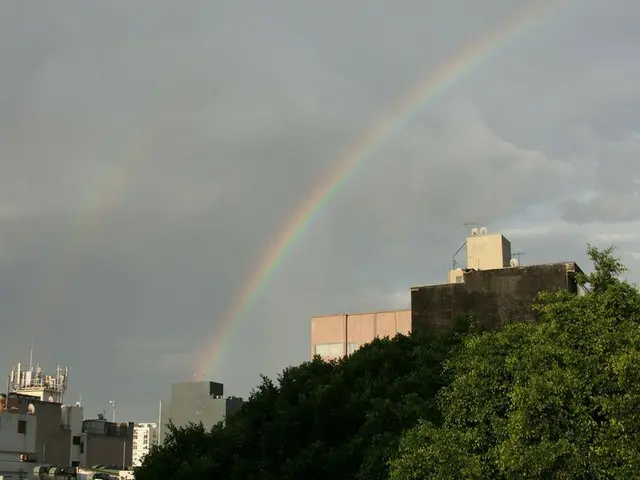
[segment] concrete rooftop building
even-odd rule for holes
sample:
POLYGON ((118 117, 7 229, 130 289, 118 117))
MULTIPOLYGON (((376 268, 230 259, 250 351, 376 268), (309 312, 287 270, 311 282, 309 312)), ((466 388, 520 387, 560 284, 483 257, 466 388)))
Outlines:
POLYGON ((564 290, 578 294, 576 274, 581 271, 574 261, 538 265, 522 266, 512 254, 510 241, 501 234, 490 234, 485 227, 471 229, 466 240, 453 256, 452 266, 447 275, 447 284, 418 286, 411 288, 411 310, 317 316, 311 318, 310 356, 319 355, 326 360, 335 359, 353 353, 356 349, 378 337, 393 337, 397 334, 407 334, 414 330, 433 331, 444 328, 451 328, 456 318, 465 315, 473 315, 480 325, 490 328, 498 328, 511 321, 534 321, 535 317, 532 307, 539 292, 547 290, 564 290), (456 256, 462 253, 466 256, 464 268, 459 265, 456 256))
POLYGON ((466 268, 459 267, 454 254, 453 267, 448 273, 448 283, 439 285, 426 285, 411 288, 412 330, 433 331, 444 328, 451 328, 456 318, 465 315, 473 315, 481 326, 493 329, 513 321, 535 321, 533 306, 540 291, 561 290, 578 293, 576 274, 581 271, 575 262, 567 262, 522 266, 518 260, 512 256, 510 241, 500 234, 489 234, 485 227, 471 230, 470 234, 458 251, 466 249, 466 268))

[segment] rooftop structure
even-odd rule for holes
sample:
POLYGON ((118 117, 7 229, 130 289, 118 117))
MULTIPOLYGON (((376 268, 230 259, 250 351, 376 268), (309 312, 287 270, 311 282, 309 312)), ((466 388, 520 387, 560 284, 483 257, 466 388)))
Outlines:
POLYGON ((84 420, 82 424, 81 444, 80 467, 89 467, 95 465, 112 465, 124 469, 131 466, 132 462, 134 424, 130 422, 108 422, 101 416, 97 419, 84 420))
POLYGON ((518 260, 512 257, 511 246, 511 242, 501 234, 490 234, 485 226, 480 228, 473 228, 463 244, 456 252, 453 257, 453 265, 448 275, 448 283, 460 283, 463 279, 463 272, 473 270, 477 271, 482 270, 501 269, 519 264, 518 260), (466 256, 466 268, 461 268, 458 263, 457 256, 464 248, 466 256))
POLYGON ((58 403, 63 403, 64 394, 67 388, 68 378, 68 367, 62 367, 58 364, 55 375, 45 374, 42 370, 39 364, 33 365, 33 348, 31 351, 29 367, 24 369, 20 361, 10 372, 8 383, 8 394, 13 392, 28 395, 39 398, 40 400, 58 403))
POLYGON ((453 257, 453 267, 448 273, 448 280, 446 284, 411 287, 412 329, 430 331, 452 327, 457 317, 473 315, 481 325, 487 328, 498 328, 512 321, 535 321, 533 306, 540 291, 548 290, 563 290, 578 294, 576 274, 582 270, 573 262, 564 262, 536 265, 521 266, 519 260, 511 253, 511 242, 501 234, 489 234, 486 227, 471 229, 468 237, 453 257), (459 267, 456 257, 464 248, 466 255, 466 268, 459 267))
POLYGON ((406 310, 321 316, 311 317, 310 356, 318 355, 327 360, 339 358, 350 354, 375 338, 409 333, 416 330, 429 331, 452 328, 457 317, 473 315, 485 328, 497 328, 511 321, 535 321, 533 307, 539 292, 546 290, 563 290, 573 293, 578 293, 576 274, 582 270, 573 262, 565 262, 537 265, 521 266, 518 256, 523 252, 512 253, 511 242, 502 233, 491 234, 486 227, 470 228, 466 239, 453 255, 451 268, 448 272, 446 284, 411 287, 411 308, 406 310), (467 256, 463 262, 457 258, 461 253, 467 256))

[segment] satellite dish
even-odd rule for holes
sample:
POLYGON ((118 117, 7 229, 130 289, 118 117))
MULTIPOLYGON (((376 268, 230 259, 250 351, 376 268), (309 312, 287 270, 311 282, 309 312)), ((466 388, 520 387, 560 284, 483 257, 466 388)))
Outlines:
POLYGON ((48 397, 48 402, 54 402, 54 398, 51 396, 48 397))
POLYGON ((478 228, 473 228, 471 231, 471 236, 478 236, 479 232, 478 228))
POLYGON ((81 407, 81 402, 79 401, 78 400, 75 404, 76 407, 81 407))
POLYGON ((513 258, 510 261, 510 266, 516 268, 514 267, 519 267, 520 264, 518 260, 519 259, 513 258))
POLYGON ((488 229, 485 227, 481 227, 479 231, 480 235, 486 235, 488 233, 488 229))
POLYGON ((31 415, 35 414, 35 406, 33 404, 29 404, 28 407, 28 414, 31 415))

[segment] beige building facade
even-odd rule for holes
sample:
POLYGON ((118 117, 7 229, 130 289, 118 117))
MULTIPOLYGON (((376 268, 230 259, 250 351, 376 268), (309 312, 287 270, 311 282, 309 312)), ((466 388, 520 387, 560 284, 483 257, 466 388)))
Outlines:
POLYGON ((390 311, 318 316, 311 318, 311 339, 310 356, 318 355, 327 360, 336 359, 352 353, 363 345, 372 341, 376 338, 393 337, 399 334, 408 334, 411 330, 411 309, 390 311))

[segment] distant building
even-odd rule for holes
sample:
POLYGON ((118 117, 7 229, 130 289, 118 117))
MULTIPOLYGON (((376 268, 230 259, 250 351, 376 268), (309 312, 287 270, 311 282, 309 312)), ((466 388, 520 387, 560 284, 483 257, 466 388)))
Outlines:
POLYGON ((83 420, 81 444, 81 454, 80 467, 91 467, 99 465, 125 469, 132 465, 133 439, 134 423, 122 423, 109 422, 102 418, 83 420))
MULTIPOLYGON (((38 364, 34 365, 30 361, 29 369, 23 368, 20 362, 10 371, 9 382, 10 392, 36 397, 43 401, 62 404, 64 399, 64 394, 67 388, 68 376, 68 368, 58 366, 55 375, 46 375, 38 364)), ((31 355, 33 358, 33 350, 31 355)))
POLYGON ((165 425, 171 422, 176 426, 185 426, 191 423, 202 423, 207 429, 223 421, 241 408, 244 402, 241 397, 225 396, 223 384, 209 381, 192 382, 174 383, 172 387, 172 393, 168 413, 162 413, 161 443, 166 435, 165 425))
POLYGON ((134 426, 133 435, 133 441, 132 464, 135 467, 141 466, 146 456, 149 452, 152 446, 158 444, 158 425, 155 423, 140 423, 134 426))
POLYGON ((44 373, 38 364, 33 365, 33 350, 28 368, 24 368, 20 362, 12 369, 9 375, 9 392, 5 400, 5 408, 7 412, 33 416, 36 420, 35 442, 36 448, 35 453, 37 462, 63 466, 78 466, 80 461, 80 440, 82 431, 83 409, 79 404, 72 406, 62 404, 68 381, 68 369, 58 366, 55 375, 48 375, 44 373))
POLYGON ((32 474, 36 452, 36 416, 28 415, 7 411, 7 398, 5 394, 0 394, 0 478, 25 478, 32 474))
POLYGON ((493 329, 513 321, 535 321, 533 306, 540 291, 562 290, 577 294, 579 289, 575 275, 581 271, 575 262, 565 262, 537 265, 521 266, 518 260, 512 256, 510 241, 500 234, 489 235, 485 228, 473 229, 461 248, 466 247, 467 268, 458 268, 454 259, 454 268, 449 271, 447 284, 420 286, 411 288, 412 330, 431 331, 452 327, 456 318, 472 315, 482 326, 493 329))
POLYGON ((64 466, 80 466, 80 443, 82 431, 83 411, 81 406, 70 406, 52 402, 43 401, 36 397, 14 393, 9 393, 6 402, 7 408, 10 412, 24 415, 29 414, 36 418, 36 462, 64 466))
POLYGON ((453 257, 453 265, 447 276, 447 283, 436 285, 419 286, 411 288, 411 309, 386 312, 344 314, 312 317, 310 355, 318 355, 327 360, 339 358, 352 353, 364 344, 378 337, 392 337, 399 333, 407 334, 413 331, 435 331, 452 327, 456 319, 465 316, 473 316, 482 325, 489 328, 498 328, 511 321, 534 321, 533 306, 539 292, 550 290, 563 290, 573 293, 578 293, 576 274, 582 271, 573 261, 539 265, 522 266, 512 253, 510 241, 501 234, 489 234, 485 227, 472 229, 468 237, 453 257), (455 258, 459 252, 466 255, 466 268, 459 267, 455 258))
POLYGON ((335 359, 352 353, 363 345, 372 341, 378 337, 395 337, 398 333, 407 334, 411 332, 411 310, 404 310, 320 316, 312 317, 311 322, 311 357, 318 355, 327 360, 335 359))

